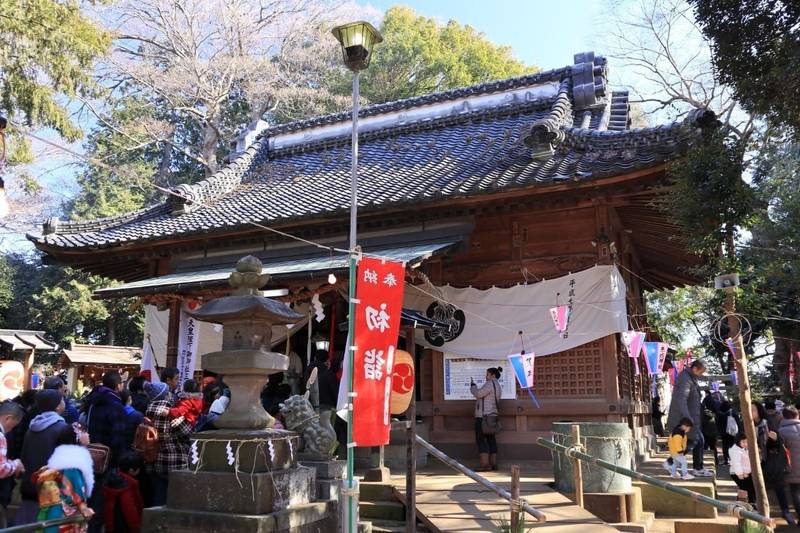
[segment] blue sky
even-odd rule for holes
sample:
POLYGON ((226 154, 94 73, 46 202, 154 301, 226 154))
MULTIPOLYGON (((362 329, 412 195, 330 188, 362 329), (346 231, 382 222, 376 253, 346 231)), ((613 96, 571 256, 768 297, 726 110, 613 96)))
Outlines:
POLYGON ((411 0, 402 2, 386 0, 370 0, 369 4, 383 11, 394 5, 407 5, 422 15, 445 21, 454 19, 463 24, 467 24, 484 33, 491 42, 511 46, 518 58, 529 64, 534 64, 545 70, 572 64, 573 53, 590 50, 594 34, 598 29, 595 23, 602 8, 608 4, 597 0, 574 0, 559 2, 547 2, 539 0, 411 0))

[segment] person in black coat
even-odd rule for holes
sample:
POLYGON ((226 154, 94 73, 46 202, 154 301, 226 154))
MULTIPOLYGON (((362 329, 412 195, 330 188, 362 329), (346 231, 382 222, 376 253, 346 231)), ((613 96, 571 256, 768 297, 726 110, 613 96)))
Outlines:
POLYGON ((45 389, 37 392, 35 407, 39 414, 32 419, 24 441, 21 456, 25 471, 22 476, 20 490, 22 501, 17 513, 16 520, 17 525, 27 524, 35 522, 38 510, 38 491, 30 476, 46 464, 56 447, 58 436, 69 427, 60 414, 64 412, 64 401, 62 396, 58 391, 45 389))
POLYGON ((131 395, 131 406, 137 411, 144 415, 146 411, 148 402, 147 396, 144 390, 144 386, 147 381, 144 376, 137 376, 132 378, 128 384, 128 389, 131 395))
POLYGON ((339 383, 335 373, 331 370, 328 358, 328 352, 324 350, 317 350, 315 354, 315 360, 309 367, 305 377, 307 383, 313 369, 317 367, 317 379, 319 394, 319 404, 320 410, 326 410, 335 409, 337 404, 338 396, 339 383))

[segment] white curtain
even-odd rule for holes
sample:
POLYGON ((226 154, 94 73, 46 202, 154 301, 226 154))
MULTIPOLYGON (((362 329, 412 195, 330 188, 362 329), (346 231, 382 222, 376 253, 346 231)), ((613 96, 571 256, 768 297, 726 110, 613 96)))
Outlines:
MULTIPOLYGON (((627 330, 626 289, 623 279, 615 266, 603 265, 550 280, 507 288, 495 288, 484 290, 469 288, 438 287, 444 300, 453 304, 464 313, 464 329, 460 335, 441 344, 435 343, 429 333, 417 330, 415 339, 422 345, 451 354, 482 359, 501 359, 522 349, 544 355, 565 351, 611 334, 627 330), (558 303, 566 306, 572 300, 572 308, 566 338, 556 332, 549 309, 558 303)), ((435 301, 432 296, 437 290, 430 287, 407 286, 404 306, 424 312, 435 301)))

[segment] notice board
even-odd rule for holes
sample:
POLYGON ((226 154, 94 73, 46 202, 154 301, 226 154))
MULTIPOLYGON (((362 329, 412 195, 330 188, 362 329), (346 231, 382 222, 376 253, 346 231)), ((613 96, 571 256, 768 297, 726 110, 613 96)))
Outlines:
POLYGON ((475 400, 470 391, 470 377, 479 387, 486 381, 486 368, 497 367, 502 368, 502 374, 499 382, 502 390, 501 399, 516 399, 516 382, 510 364, 508 360, 493 360, 470 358, 444 353, 444 400, 475 400))

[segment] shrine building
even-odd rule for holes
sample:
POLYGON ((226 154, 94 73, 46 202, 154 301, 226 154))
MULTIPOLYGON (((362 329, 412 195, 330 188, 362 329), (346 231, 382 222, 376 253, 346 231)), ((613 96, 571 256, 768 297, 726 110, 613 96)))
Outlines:
MULTIPOLYGON (((657 206, 667 192, 666 166, 717 125, 713 112, 695 109, 679 122, 632 130, 628 93, 609 87, 606 59, 584 52, 566 67, 363 108, 360 117, 358 242, 364 252, 406 262, 403 332, 415 360, 417 409, 432 443, 457 457, 474 457, 473 400, 468 398, 468 377, 483 381, 485 368, 506 365, 508 355, 524 350, 536 353, 533 396, 516 383, 511 371, 503 373, 502 430, 498 437, 501 457, 533 458, 548 453, 534 444, 536 437, 549 435, 552 422, 567 420, 628 422, 642 452, 650 438, 650 380, 643 359, 632 360, 621 345, 620 332, 644 327, 644 291, 698 283, 686 271, 699 261, 682 244, 680 232, 657 206), (556 332, 549 309, 563 304, 571 308, 567 330, 556 332)), ((45 222, 41 234, 27 236, 50 260, 120 282, 96 292, 96 298, 138 297, 146 306, 146 341, 151 343, 159 365, 177 366, 182 306, 195 306, 230 291, 226 281, 237 260, 248 253, 258 257, 271 277, 264 290, 310 318, 273 338, 276 349, 296 352, 305 367, 309 348, 322 347, 341 358, 346 339, 347 256, 336 249, 347 249, 350 193, 351 114, 342 112, 271 127, 259 132, 244 132, 224 168, 197 184, 178 186, 159 203, 136 212, 98 220, 45 222)), ((220 328, 199 326, 199 354, 219 348, 220 328)))

